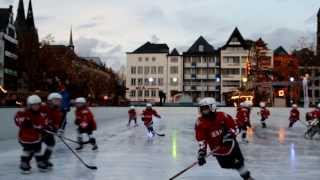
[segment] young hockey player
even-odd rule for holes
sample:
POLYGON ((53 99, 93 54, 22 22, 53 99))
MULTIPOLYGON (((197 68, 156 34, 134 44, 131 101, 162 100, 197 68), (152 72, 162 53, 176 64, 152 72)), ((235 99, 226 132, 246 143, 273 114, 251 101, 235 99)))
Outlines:
POLYGON ((266 104, 265 102, 260 102, 260 104, 259 104, 261 108, 259 113, 261 117, 261 120, 262 128, 266 128, 267 126, 266 127, 266 122, 265 122, 268 118, 270 115, 270 111, 267 109, 266 104))
POLYGON ((79 147, 76 148, 76 150, 80 150, 83 149, 83 134, 87 134, 89 138, 89 143, 93 145, 92 150, 97 150, 98 148, 97 143, 96 145, 96 140, 93 136, 93 131, 95 131, 97 129, 96 122, 94 118, 93 114, 88 107, 86 99, 82 97, 75 99, 76 112, 75 113, 76 118, 75 123, 78 127, 78 135, 79 147))
POLYGON ((289 124, 289 128, 292 128, 295 123, 300 120, 300 113, 298 109, 298 107, 295 103, 294 105, 293 103, 292 108, 290 112, 289 122, 290 122, 289 124))
POLYGON ((39 169, 39 170, 43 172, 48 170, 48 167, 44 160, 44 158, 41 153, 41 130, 44 126, 47 119, 46 114, 41 113, 41 104, 42 102, 40 97, 36 95, 32 95, 27 98, 26 107, 24 110, 18 112, 15 116, 15 123, 19 128, 18 139, 23 149, 23 152, 21 157, 21 161, 20 168, 23 174, 27 174, 31 173, 31 169, 30 162, 34 155, 39 169))
POLYGON ((157 111, 152 108, 152 104, 151 103, 147 103, 146 105, 146 109, 144 111, 143 109, 142 116, 142 120, 148 131, 148 137, 152 138, 155 134, 155 132, 153 126, 153 116, 160 118, 162 117, 157 113, 157 111))
POLYGON ((134 121, 135 123, 135 127, 137 127, 138 126, 137 121, 137 113, 134 106, 131 106, 128 112, 129 120, 127 126, 130 127, 131 121, 134 121))
POLYGON ((240 133, 242 133, 242 141, 248 143, 247 136, 247 130, 249 126, 250 128, 249 115, 249 111, 247 107, 248 106, 245 102, 241 102, 243 103, 240 103, 240 108, 237 109, 236 120, 237 125, 240 133))
POLYGON ((45 127, 45 131, 42 132, 42 140, 46 145, 46 149, 44 153, 44 160, 50 169, 54 166, 53 165, 50 161, 51 156, 55 145, 55 138, 53 134, 51 133, 56 133, 59 135, 63 134, 63 130, 60 129, 60 125, 62 120, 63 115, 61 111, 62 96, 58 93, 51 93, 47 98, 47 104, 42 106, 42 112, 46 114, 48 118, 48 120, 46 123, 45 127))
POLYGON ((199 110, 201 114, 196 123, 195 128, 196 139, 199 143, 198 160, 198 164, 201 166, 206 163, 207 149, 208 145, 212 153, 216 158, 221 167, 227 169, 233 169, 238 171, 241 177, 245 180, 253 180, 249 172, 246 168, 244 162, 244 158, 241 151, 238 143, 236 139, 236 130, 235 124, 231 116, 222 112, 216 111, 216 102, 214 98, 205 98, 199 102, 199 110))

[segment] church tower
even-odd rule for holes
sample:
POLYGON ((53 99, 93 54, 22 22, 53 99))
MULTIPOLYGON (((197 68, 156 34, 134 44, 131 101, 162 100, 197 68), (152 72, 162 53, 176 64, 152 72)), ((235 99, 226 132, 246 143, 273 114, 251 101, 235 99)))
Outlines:
POLYGON ((33 1, 29 0, 29 4, 27 14, 26 16, 25 11, 24 4, 23 0, 19 0, 18 10, 17 15, 15 22, 15 27, 17 32, 18 46, 18 61, 19 71, 18 78, 19 89, 26 90, 35 90, 38 86, 37 84, 39 80, 39 40, 38 33, 37 29, 35 25, 33 11, 32 2, 33 1))
POLYGON ((73 36, 72 27, 71 27, 69 40, 69 44, 68 46, 73 52, 75 48, 73 40, 73 36))

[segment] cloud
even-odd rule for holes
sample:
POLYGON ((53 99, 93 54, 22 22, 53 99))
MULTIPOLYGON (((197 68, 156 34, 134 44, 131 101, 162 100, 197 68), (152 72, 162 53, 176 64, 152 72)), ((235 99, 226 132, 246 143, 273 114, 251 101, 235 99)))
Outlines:
POLYGON ((6 4, 13 4, 15 1, 16 0, 1 0, 6 4))
POLYGON ((316 34, 313 32, 307 31, 303 31, 286 28, 278 28, 274 30, 264 34, 254 34, 250 37, 256 39, 260 37, 260 36, 268 43, 270 48, 274 49, 281 45, 282 46, 286 48, 287 50, 291 50, 302 47, 301 40, 302 39, 304 39, 304 46, 310 47, 312 43, 314 47, 316 34))
POLYGON ((77 52, 79 56, 88 57, 100 57, 107 65, 108 66, 112 67, 117 70, 121 67, 121 65, 125 64, 125 54, 123 51, 123 47, 120 45, 114 45, 104 41, 99 40, 95 38, 79 37, 75 42, 76 48, 76 52, 77 52))
POLYGON ((97 24, 99 23, 93 22, 89 22, 91 23, 80 24, 82 25, 77 26, 77 29, 82 29, 93 28, 99 25, 97 24))

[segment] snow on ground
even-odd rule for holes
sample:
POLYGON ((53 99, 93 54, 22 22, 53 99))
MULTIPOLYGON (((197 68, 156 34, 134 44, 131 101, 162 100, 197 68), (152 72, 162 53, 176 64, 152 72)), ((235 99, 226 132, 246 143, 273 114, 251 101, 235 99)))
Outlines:
MULTIPOLYGON (((99 124, 98 131, 95 135, 99 146, 99 152, 92 152, 89 145, 79 154, 91 164, 99 166, 97 171, 88 170, 80 164, 64 145, 59 142, 57 146, 52 161, 55 165, 54 169, 47 173, 39 173, 33 161, 33 175, 21 175, 18 168, 19 164, 20 147, 15 140, 0 141, 0 146, 7 148, 0 148, 0 179, 7 180, 19 179, 28 180, 61 180, 130 180, 167 180, 173 175, 195 161, 197 149, 193 131, 195 119, 197 115, 197 108, 156 108, 164 118, 157 123, 159 132, 167 133, 165 137, 157 137, 151 142, 146 139, 146 131, 141 122, 139 128, 126 128, 127 121, 126 108, 117 108, 104 114, 104 111, 96 111, 99 124)), ((257 114, 258 109, 253 110, 251 118, 253 122, 254 132, 249 136, 251 144, 240 144, 246 159, 246 164, 257 180, 320 180, 320 144, 318 139, 311 141, 303 138, 303 134, 306 128, 298 121, 293 129, 287 130, 289 109, 285 108, 271 109, 272 114, 268 122, 268 129, 261 128, 257 114)), ((178 178, 182 180, 235 180, 240 179, 236 172, 228 170, 221 170, 214 158, 210 158, 207 165, 200 167, 196 167, 178 178)), ((65 136, 76 138, 74 125, 69 125, 65 136)), ((235 108, 221 108, 220 110, 230 113, 234 116, 235 108)))

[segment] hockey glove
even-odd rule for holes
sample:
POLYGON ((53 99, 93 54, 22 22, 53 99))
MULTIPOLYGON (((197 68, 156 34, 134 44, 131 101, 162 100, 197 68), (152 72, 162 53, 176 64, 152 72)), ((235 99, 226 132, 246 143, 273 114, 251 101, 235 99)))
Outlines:
POLYGON ((206 150, 204 149, 200 149, 198 152, 198 162, 199 166, 204 166, 202 165, 206 164, 206 158, 205 160, 206 156, 206 150))

